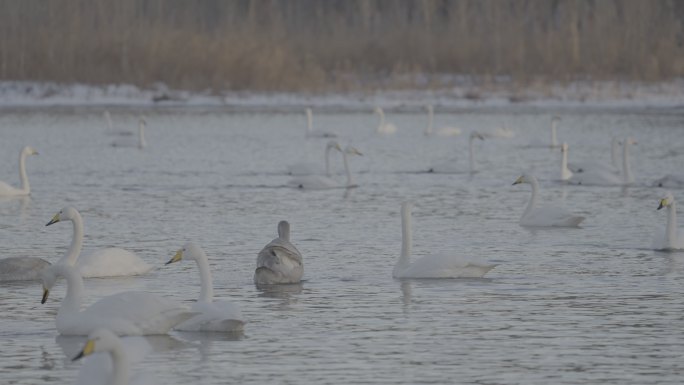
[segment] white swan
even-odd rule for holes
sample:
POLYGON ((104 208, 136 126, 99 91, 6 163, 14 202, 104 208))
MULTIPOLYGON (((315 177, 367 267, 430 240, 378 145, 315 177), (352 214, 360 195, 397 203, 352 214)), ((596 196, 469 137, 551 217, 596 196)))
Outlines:
POLYGON ((342 184, 333 178, 327 176, 315 175, 299 176, 292 179, 288 182, 288 186, 300 189, 321 189, 348 188, 357 187, 353 179, 348 162, 348 155, 357 155, 362 156, 363 154, 353 147, 348 145, 342 153, 344 167, 346 175, 346 184, 342 184))
POLYGON ((315 130, 313 128, 313 122, 312 111, 309 107, 305 111, 307 118, 307 128, 306 137, 315 138, 337 138, 337 133, 315 130))
POLYGON ((296 283, 300 282, 303 274, 303 262, 301 253, 290 242, 290 224, 286 221, 280 221, 278 224, 278 237, 274 239, 259 252, 257 259, 257 267, 255 271, 254 278, 255 284, 283 284, 296 283))
POLYGON ((43 292, 41 303, 46 303, 50 291, 56 282, 58 277, 64 278, 67 283, 67 290, 57 314, 56 325, 58 332, 63 335, 87 335, 96 328, 103 327, 107 328, 118 335, 144 335, 165 334, 173 327, 197 314, 177 302, 144 292, 133 291, 123 292, 105 297, 81 311, 82 298, 84 293, 83 280, 76 268, 66 264, 56 264, 42 270, 43 292))
POLYGON ((31 257, 25 256, 23 257, 11 257, 0 259, 0 282, 21 281, 34 281, 40 279, 40 272, 46 267, 50 266, 50 262, 38 257, 31 257))
MULTIPOLYGON (((443 127, 436 130, 434 134, 441 136, 455 136, 461 134, 461 129, 454 127, 443 127)), ((432 105, 427 105, 426 108, 428 112, 428 123, 425 129, 424 134, 428 136, 433 134, 433 128, 434 110, 432 105)))
POLYGON ((561 146, 561 181, 566 181, 573 177, 573 173, 568 167, 568 145, 564 142, 561 146))
POLYGON ((658 179, 651 184, 655 187, 678 188, 684 187, 684 174, 682 175, 672 174, 668 174, 663 177, 658 179))
POLYGON ((493 131, 489 131, 482 133, 484 137, 498 138, 502 138, 509 139, 514 137, 515 135, 514 131, 511 129, 504 123, 503 126, 495 128, 493 131))
POLYGON ((616 137, 614 137, 611 142, 611 163, 595 161, 571 162, 568 163, 568 167, 572 172, 576 173, 589 172, 599 170, 616 174, 620 174, 620 157, 619 152, 622 142, 616 137))
MULTIPOLYGON (((130 368, 131 361, 129 354, 141 354, 136 351, 131 352, 131 346, 125 346, 122 340, 110 330, 103 328, 94 329, 88 336, 88 339, 80 352, 71 360, 74 361, 88 357, 80 369, 76 385, 119 385, 150 384, 149 377, 139 374, 131 377, 130 368), (107 354, 106 357, 95 353, 107 354)), ((139 341, 145 345, 137 344, 136 349, 144 349, 146 354, 151 348, 143 339, 139 341)))
POLYGON ((24 146, 20 152, 19 157, 19 172, 21 184, 21 188, 16 188, 4 182, 0 181, 0 196, 21 196, 30 195, 30 187, 26 171, 25 164, 26 157, 30 155, 38 155, 38 152, 30 146, 24 146))
POLYGON ((497 265, 493 264, 487 264, 480 262, 459 257, 452 254, 436 255, 430 255, 422 257, 412 262, 410 260, 412 249, 411 202, 404 202, 401 207, 402 235, 402 244, 400 256, 393 269, 392 274, 394 278, 480 278, 497 265))
POLYGON ((211 272, 207 257, 202 248, 192 242, 188 242, 180 249, 176 253, 166 264, 166 265, 186 259, 195 261, 200 273, 201 289, 199 299, 192 305, 191 310, 200 314, 176 326, 174 330, 187 331, 218 332, 233 332, 242 331, 244 327, 244 323, 241 311, 239 305, 225 301, 213 302, 213 285, 211 272))
POLYGON ((96 251, 91 254, 80 256, 84 234, 84 230, 82 218, 79 212, 73 207, 65 207, 56 214, 46 225, 47 226, 66 220, 71 221, 73 225, 73 236, 71 244, 67 254, 60 259, 59 263, 69 264, 78 268, 80 274, 84 277, 106 277, 136 275, 145 274, 153 268, 133 253, 120 248, 107 248, 96 251))
POLYGON ((526 147, 538 147, 551 148, 555 148, 559 147, 557 136, 557 126, 561 119, 560 117, 554 116, 551 120, 551 132, 550 130, 551 135, 550 142, 541 141, 539 140, 535 140, 529 143, 526 147))
MULTIPOLYGON (((290 165, 288 168, 288 174, 296 176, 318 174, 321 172, 319 164, 305 163, 297 163, 299 164, 290 165)), ((330 154, 332 150, 336 150, 342 153, 342 149, 338 142, 333 140, 328 142, 326 146, 324 155, 325 167, 325 174, 327 177, 331 177, 330 164, 330 154)))
MULTIPOLYGON (((451 159, 451 160, 434 165, 430 168, 429 168, 427 172, 432 173, 461 173, 465 172, 462 167, 459 167, 457 163, 457 159, 451 159)), ((474 155, 474 139, 484 140, 484 136, 476 131, 472 131, 469 137, 469 172, 473 173, 477 172, 475 160, 474 155)))
POLYGON ((524 174, 517 178, 513 185, 524 183, 532 185, 532 195, 528 203, 526 208, 521 217, 520 222, 521 226, 540 227, 576 227, 586 218, 574 215, 564 208, 553 206, 536 207, 537 197, 539 188, 539 184, 535 176, 524 174))
POLYGON ((629 146, 637 144, 637 143, 632 137, 628 137, 623 140, 622 172, 619 175, 607 170, 599 168, 593 169, 580 173, 573 174, 573 177, 568 180, 569 183, 581 185, 600 185, 604 186, 619 185, 629 185, 634 182, 634 178, 632 174, 629 159, 629 146))
POLYGON ((657 250, 679 250, 684 249, 684 232, 678 229, 676 206, 676 202, 672 194, 668 192, 665 197, 661 199, 657 211, 665 207, 668 209, 668 220, 665 229, 655 236, 653 242, 653 248, 657 250))
POLYGON ((376 130, 376 133, 381 134, 395 134, 397 131, 397 127, 393 124, 385 121, 385 116, 383 110, 379 107, 375 107, 374 113, 378 114, 380 118, 379 124, 376 130))
POLYGON ((144 133, 144 130, 146 126, 146 121, 142 118, 139 119, 138 134, 138 138, 130 138, 124 137, 113 141, 111 145, 114 147, 137 147, 143 149, 147 146, 144 133))

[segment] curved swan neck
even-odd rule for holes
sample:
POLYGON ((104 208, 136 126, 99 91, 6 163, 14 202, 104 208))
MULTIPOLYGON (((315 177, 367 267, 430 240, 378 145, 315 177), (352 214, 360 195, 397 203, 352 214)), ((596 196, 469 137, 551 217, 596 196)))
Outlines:
POLYGON ((346 151, 343 151, 342 156, 343 154, 343 160, 347 181, 347 187, 350 187, 354 185, 354 184, 353 180, 348 161, 348 155, 346 151))
POLYGON ((551 133, 551 145, 552 147, 556 147, 558 146, 557 141, 557 124, 558 120, 554 119, 552 120, 551 133))
POLYGON ((613 167, 617 170, 621 169, 620 168, 619 145, 619 139, 614 137, 611 143, 611 160, 613 167))
POLYGON ((410 264, 410 258, 412 251, 411 207, 410 203, 403 203, 401 210, 402 238, 401 254, 393 270, 393 275, 395 276, 410 264))
POLYGON ((30 193, 30 187, 26 171, 25 164, 27 153, 22 149, 19 156, 19 169, 21 184, 21 190, 26 193, 30 193))
POLYGON ((58 262, 67 264, 71 266, 75 266, 79 256, 81 252, 84 234, 84 228, 82 218, 80 214, 76 210, 72 219, 71 220, 73 227, 73 234, 71 243, 70 247, 68 251, 58 262))
POLYGON ((313 128, 312 119, 312 113, 311 109, 306 109, 307 121, 307 131, 308 133, 312 132, 313 128))
POLYGON ((113 368, 111 381, 110 384, 113 385, 125 385, 129 383, 130 368, 130 364, 125 352, 123 346, 120 341, 117 341, 117 344, 111 347, 110 353, 112 360, 112 368, 113 368))
POLYGON ((428 106, 428 123, 425 130, 425 135, 431 135, 433 131, 433 110, 432 106, 428 106))
POLYGON ((633 183, 634 180, 629 162, 629 152, 630 140, 625 138, 623 145, 623 157, 622 161, 623 165, 623 182, 626 184, 633 183))
POLYGON ((527 216, 533 209, 536 205, 538 192, 539 188, 539 184, 535 176, 529 176, 528 181, 532 188, 532 194, 530 199, 523 214, 523 217, 527 216))
POLYGON ((201 285, 201 292, 199 297, 198 302, 212 302, 213 298, 213 282, 207 257, 203 250, 198 250, 195 256, 195 259, 200 273, 201 285))
POLYGON ((668 220, 666 230, 665 240, 667 245, 673 245, 677 239, 677 219, 676 206, 676 202, 672 202, 672 204, 668 208, 668 220))
POLYGON ((52 267, 58 275, 62 276, 67 281, 67 289, 66 294, 62 301, 60 308, 58 310, 58 316, 66 314, 75 314, 79 312, 81 307, 84 289, 83 279, 76 268, 71 266, 57 264, 52 267))

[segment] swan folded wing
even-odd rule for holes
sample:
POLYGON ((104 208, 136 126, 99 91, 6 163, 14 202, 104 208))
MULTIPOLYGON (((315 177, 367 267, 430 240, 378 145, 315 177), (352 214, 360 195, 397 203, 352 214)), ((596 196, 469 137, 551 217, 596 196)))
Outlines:
POLYGON ((21 189, 18 189, 4 182, 0 181, 0 195, 8 196, 15 195, 25 195, 21 189))
POLYGON ((410 278, 480 278, 497 265, 494 264, 486 264, 482 262, 466 259, 465 258, 451 255, 429 255, 416 260, 401 273, 399 277, 410 278))
POLYGON ((536 208, 522 218, 520 222, 522 226, 545 227, 576 227, 586 218, 574 215, 565 208, 561 207, 544 206, 536 208))
POLYGON ((0 260, 0 281, 12 281, 35 280, 39 280, 41 270, 51 265, 50 263, 38 257, 10 257, 0 260))
POLYGON ((309 163, 296 163, 288 166, 287 170, 288 174, 298 176, 306 175, 317 174, 321 173, 320 166, 309 163))
POLYGON ((192 311, 200 313, 175 327, 175 330, 188 331, 232 332, 241 331, 244 329, 244 323, 240 309, 238 305, 233 303, 222 301, 216 302, 197 302, 192 307, 192 311))
POLYGON ((80 257, 77 262, 80 273, 84 277, 112 277, 117 276, 140 275, 148 273, 153 267, 146 263, 135 254, 129 251, 119 248, 105 248, 94 252, 88 255, 80 257))
POLYGON ((255 272, 255 282, 264 284, 287 283, 299 282, 303 273, 303 267, 302 256, 295 247, 288 242, 280 239, 275 239, 261 250, 257 258, 257 268, 255 272))

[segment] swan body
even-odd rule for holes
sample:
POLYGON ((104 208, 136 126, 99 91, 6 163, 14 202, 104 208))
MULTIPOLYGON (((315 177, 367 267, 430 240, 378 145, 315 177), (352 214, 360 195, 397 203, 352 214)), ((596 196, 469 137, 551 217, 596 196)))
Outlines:
POLYGON ((301 253, 290 242, 290 224, 286 221, 280 221, 278 224, 278 237, 274 239, 259 252, 257 259, 257 267, 255 271, 254 278, 255 284, 287 284, 300 282, 303 275, 303 262, 301 253))
POLYGON ((96 251, 88 255, 80 256, 83 240, 84 231, 82 218, 79 212, 73 207, 65 207, 56 214, 46 225, 47 226, 63 221, 71 221, 73 226, 73 236, 71 244, 67 254, 60 259, 59 263, 62 263, 77 267, 81 276, 86 277, 107 277, 137 275, 145 274, 153 268, 132 252, 119 248, 107 248, 96 251))
POLYGON ((200 246, 190 242, 184 245, 166 265, 186 259, 194 260, 199 268, 201 284, 201 289, 199 298, 196 303, 192 306, 191 310, 199 314, 190 319, 179 324, 173 329, 184 331, 213 332, 234 332, 243 330, 244 323, 240 307, 236 304, 224 301, 216 302, 213 301, 213 288, 212 277, 208 260, 206 255, 200 246))
POLYGON ((145 139, 144 130, 146 126, 146 121, 142 117, 139 121, 138 134, 137 138, 128 138, 126 137, 118 139, 112 142, 112 147, 138 147, 139 149, 143 149, 147 147, 146 141, 145 139))
POLYGON ((436 255, 428 255, 411 262, 410 260, 412 249, 411 203, 405 202, 401 206, 402 229, 402 243, 401 254, 393 269, 393 278, 480 278, 497 265, 489 264, 463 258, 452 254, 436 255))
POLYGON ((514 137, 515 133, 508 126, 504 124, 502 127, 498 127, 491 131, 482 134, 486 137, 510 139, 514 137))
MULTIPOLYGON (((320 165, 316 164, 306 163, 298 163, 300 164, 295 164, 288 167, 288 174, 296 176, 318 174, 321 172, 320 165)), ((325 163, 325 174, 327 177, 331 177, 330 162, 330 154, 332 150, 336 150, 342 153, 342 149, 338 142, 334 141, 329 141, 326 146, 325 151, 324 159, 325 163)))
POLYGON ((8 258, 0 259, 0 282, 21 281, 32 281, 39 280, 41 271, 46 267, 50 266, 50 262, 38 257, 10 257, 8 258))
POLYGON ((83 280, 76 268, 67 264, 56 264, 43 270, 42 274, 43 290, 43 297, 41 303, 45 303, 58 277, 64 278, 67 283, 67 292, 57 313, 56 324, 58 332, 63 335, 87 335, 93 330, 100 327, 108 328, 117 335, 146 335, 165 334, 172 328, 182 322, 196 315, 187 308, 174 301, 144 292, 133 291, 123 292, 105 297, 81 311, 82 298, 84 294, 83 280))
MULTIPOLYGON (((434 133, 439 136, 456 136, 461 134, 461 129, 456 127, 444 127, 437 129, 434 133)), ((426 108, 428 112, 428 123, 425 129, 424 134, 428 136, 433 134, 433 126, 434 114, 434 110, 432 105, 428 105, 426 108)))
POLYGON ((354 181, 349 167, 348 158, 349 155, 357 155, 362 156, 363 154, 353 147, 347 146, 343 152, 342 150, 343 161, 346 177, 346 184, 342 184, 336 180, 328 176, 316 175, 299 176, 292 179, 287 183, 291 187, 301 189, 323 189, 346 188, 351 188, 357 186, 354 181))
POLYGON ((30 195, 30 187, 26 171, 25 165, 26 157, 30 155, 38 155, 38 152, 30 146, 24 146, 20 152, 19 159, 19 172, 21 184, 21 188, 16 188, 0 180, 0 196, 23 196, 30 195))
POLYGON ((678 188, 684 187, 684 175, 669 174, 655 181, 651 184, 655 187, 678 188))
POLYGON ((599 168, 592 169, 581 173, 574 174, 572 178, 569 179, 569 183, 581 185, 600 185, 604 186, 621 185, 629 185, 634 182, 634 178, 632 174, 629 159, 629 146, 633 145, 638 143, 633 138, 629 137, 623 140, 622 172, 618 174, 608 170, 599 168))
POLYGON ((680 250, 684 249, 684 232, 678 229, 676 206, 676 202, 672 194, 668 192, 664 198, 660 200, 657 210, 664 208, 668 208, 668 220, 664 231, 663 231, 655 235, 653 242, 653 248, 656 250, 680 250))
POLYGON ((528 147, 556 148, 560 146, 557 139, 557 126, 561 119, 560 117, 554 116, 551 120, 550 142, 540 141, 536 140, 529 143, 527 146, 528 147))
MULTIPOLYGON (((459 168, 457 162, 456 158, 451 160, 434 165, 427 171, 430 173, 463 173, 464 171, 460 166, 459 168)), ((472 173, 478 172, 476 170, 476 165, 474 155, 473 143, 475 139, 484 140, 484 136, 477 132, 473 131, 470 135, 469 140, 469 172, 472 173)))
POLYGON ((309 107, 305 111, 307 118, 307 128, 306 137, 311 138, 337 138, 337 133, 315 130, 313 128, 313 122, 312 111, 309 107))
POLYGON ((397 133, 397 127, 393 124, 385 121, 385 116, 383 110, 379 107, 375 107, 374 113, 378 114, 380 118, 379 124, 376 130, 376 133, 381 134, 389 135, 397 133))
POLYGON ((536 207, 537 198, 539 187, 537 179, 531 175, 523 174, 512 184, 514 185, 522 183, 526 183, 532 185, 532 195, 528 203, 526 208, 521 217, 520 222, 521 226, 538 227, 576 227, 586 218, 574 215, 564 208, 556 206, 550 206, 536 207))
POLYGON ((621 143, 620 139, 616 137, 612 139, 611 146, 611 163, 599 162, 595 161, 573 162, 568 163, 568 168, 574 173, 579 173, 596 171, 605 172, 616 174, 620 174, 620 160, 619 151, 621 143))

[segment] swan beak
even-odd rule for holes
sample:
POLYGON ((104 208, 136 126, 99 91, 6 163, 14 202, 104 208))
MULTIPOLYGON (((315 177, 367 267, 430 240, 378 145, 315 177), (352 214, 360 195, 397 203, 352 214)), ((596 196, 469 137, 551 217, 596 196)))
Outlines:
POLYGON ((91 339, 87 341, 84 347, 80 353, 71 360, 75 361, 80 359, 85 356, 87 356, 93 353, 95 345, 95 341, 91 339))
POLYGON ((43 293, 41 301, 41 304, 45 304, 46 300, 47 301, 49 294, 49 290, 45 288, 43 288, 43 293))
POLYGON ((667 202, 665 202, 665 199, 661 199, 659 203, 659 205, 657 209, 658 210, 662 209, 664 207, 667 202))
POLYGON ((164 265, 169 265, 169 264, 177 262, 181 260, 183 256, 183 250, 181 249, 179 249, 171 260, 170 260, 164 265))
POLYGON ((58 212, 46 225, 47 226, 49 226, 60 221, 59 214, 58 212))
POLYGON ((524 178, 521 176, 519 177, 518 177, 512 185, 516 185, 522 183, 523 183, 524 178))

